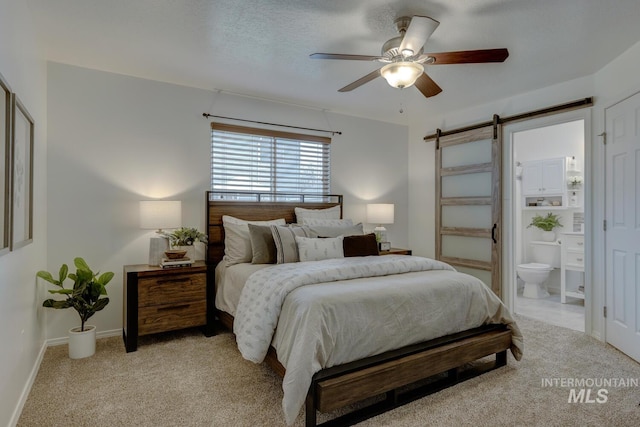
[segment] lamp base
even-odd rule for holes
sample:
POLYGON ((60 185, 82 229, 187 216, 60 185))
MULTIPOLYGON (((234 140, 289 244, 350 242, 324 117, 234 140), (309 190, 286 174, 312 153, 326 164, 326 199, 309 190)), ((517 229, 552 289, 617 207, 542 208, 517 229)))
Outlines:
POLYGON ((151 266, 159 266, 161 261, 164 256, 165 251, 169 250, 169 243, 167 238, 161 237, 151 237, 150 240, 149 253, 149 257, 148 264, 151 266))
POLYGON ((376 237, 376 241, 378 242, 382 242, 387 241, 386 228, 381 225, 378 226, 374 228, 374 233, 376 237))

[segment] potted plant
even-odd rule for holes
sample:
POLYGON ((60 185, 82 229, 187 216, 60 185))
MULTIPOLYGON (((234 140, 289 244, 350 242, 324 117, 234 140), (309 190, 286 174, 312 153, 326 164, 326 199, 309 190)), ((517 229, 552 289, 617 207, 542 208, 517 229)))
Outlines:
POLYGON ((560 219, 558 215, 549 212, 545 217, 537 213, 533 218, 527 228, 529 228, 533 226, 542 230, 542 240, 547 241, 554 241, 555 237, 554 228, 561 226, 560 219))
POLYGON ((207 236, 195 228, 180 227, 180 228, 168 233, 163 231, 160 234, 168 239, 172 249, 181 249, 187 251, 186 256, 191 259, 195 259, 195 250, 194 243, 199 242, 207 243, 207 236))
POLYGON ((92 325, 86 325, 86 321, 98 311, 102 310, 110 302, 105 288, 114 276, 114 272, 94 273, 83 258, 78 257, 73 260, 76 268, 76 273, 68 273, 68 267, 65 263, 60 268, 57 280, 48 271, 39 271, 36 276, 53 284, 59 288, 49 290, 49 293, 64 295, 67 299, 60 300, 48 299, 43 302, 43 306, 58 309, 74 308, 80 317, 82 326, 69 329, 69 356, 74 359, 88 357, 95 353, 95 337, 96 327, 92 325), (64 288, 64 283, 67 278, 73 281, 73 286, 69 288, 64 288))

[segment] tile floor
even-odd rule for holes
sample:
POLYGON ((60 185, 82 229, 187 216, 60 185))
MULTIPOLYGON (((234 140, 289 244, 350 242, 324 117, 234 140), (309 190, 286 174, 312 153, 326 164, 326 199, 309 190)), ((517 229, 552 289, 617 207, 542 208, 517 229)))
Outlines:
POLYGON ((515 313, 551 324, 564 327, 575 330, 584 332, 585 328, 585 320, 584 301, 579 299, 571 298, 567 298, 567 304, 560 303, 560 294, 552 294, 548 297, 543 299, 536 299, 526 298, 522 296, 522 290, 519 290, 516 298, 515 307, 515 313))

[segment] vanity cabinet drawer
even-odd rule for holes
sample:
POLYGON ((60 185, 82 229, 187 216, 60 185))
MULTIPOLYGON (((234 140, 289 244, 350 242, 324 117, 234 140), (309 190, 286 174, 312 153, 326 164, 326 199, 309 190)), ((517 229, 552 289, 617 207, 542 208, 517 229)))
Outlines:
POLYGON ((568 251, 566 253, 566 266, 580 267, 584 268, 584 252, 568 251))
POLYGON ((584 252, 584 236, 580 235, 566 235, 562 237, 562 244, 566 246, 566 250, 571 251, 577 251, 584 252))

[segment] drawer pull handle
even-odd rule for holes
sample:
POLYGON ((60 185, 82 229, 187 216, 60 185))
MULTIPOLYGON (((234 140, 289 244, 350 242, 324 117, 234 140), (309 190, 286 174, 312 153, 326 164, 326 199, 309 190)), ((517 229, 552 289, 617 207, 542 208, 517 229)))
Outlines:
POLYGON ((582 262, 583 260, 583 258, 577 258, 575 259, 579 262, 582 262))
POLYGON ((577 242, 578 247, 579 246, 583 246, 584 244, 584 242, 577 242))
POLYGON ((166 307, 161 307, 156 310, 160 311, 179 310, 184 309, 190 307, 190 304, 181 304, 183 305, 178 305, 166 307))
POLYGON ((159 280, 157 282, 158 284, 175 283, 180 283, 189 282, 190 280, 190 278, 183 278, 179 279, 175 279, 159 280))

